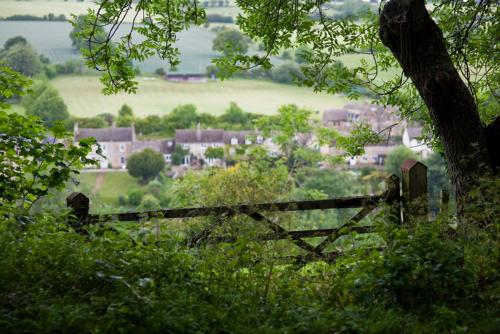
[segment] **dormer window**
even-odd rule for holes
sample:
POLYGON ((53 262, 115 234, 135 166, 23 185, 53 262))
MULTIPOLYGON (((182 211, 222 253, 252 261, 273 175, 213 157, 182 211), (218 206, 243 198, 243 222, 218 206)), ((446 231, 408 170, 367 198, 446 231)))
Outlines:
POLYGON ((252 143, 250 139, 245 139, 245 144, 247 145, 251 145, 252 143))
POLYGON ((237 145, 238 143, 238 139, 236 137, 232 137, 230 141, 231 145, 237 145))
POLYGON ((262 144, 263 142, 263 137, 261 136, 257 136, 256 140, 258 144, 262 144))
POLYGON ((168 141, 167 144, 168 147, 171 147, 173 145, 172 141, 168 141))

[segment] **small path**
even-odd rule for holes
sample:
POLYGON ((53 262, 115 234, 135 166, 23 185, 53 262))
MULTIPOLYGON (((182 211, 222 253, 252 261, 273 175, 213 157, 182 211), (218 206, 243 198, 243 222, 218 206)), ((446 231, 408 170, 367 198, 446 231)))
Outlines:
POLYGON ((99 191, 104 181, 105 175, 105 173, 98 173, 95 182, 94 187, 92 193, 95 194, 99 191))

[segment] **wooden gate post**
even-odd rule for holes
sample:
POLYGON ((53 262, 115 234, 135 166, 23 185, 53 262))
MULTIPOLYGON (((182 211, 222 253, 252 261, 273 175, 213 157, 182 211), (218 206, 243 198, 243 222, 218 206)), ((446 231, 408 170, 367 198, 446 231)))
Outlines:
POLYGON ((397 224, 401 224, 401 220, 400 187, 400 181, 399 177, 392 173, 386 180, 387 188, 385 196, 386 203, 390 205, 390 212, 389 210, 391 216, 397 224))
POLYGON ((407 223, 411 221, 413 217, 427 217, 428 213, 427 180, 427 167, 422 163, 412 159, 404 161, 401 168, 402 176, 402 182, 403 204, 404 205, 403 216, 404 222, 407 223))
POLYGON ((90 202, 88 197, 83 194, 79 192, 74 192, 66 198, 68 208, 70 208, 73 215, 76 216, 76 221, 73 220, 72 225, 74 227, 79 227, 87 224, 88 220, 90 202))

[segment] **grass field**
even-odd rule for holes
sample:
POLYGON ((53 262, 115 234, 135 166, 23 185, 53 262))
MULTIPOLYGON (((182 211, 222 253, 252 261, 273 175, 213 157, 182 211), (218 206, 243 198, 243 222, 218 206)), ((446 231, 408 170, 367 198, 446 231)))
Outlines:
POLYGON ((275 112, 279 106, 291 103, 317 111, 322 111, 326 108, 341 106, 348 100, 344 97, 325 94, 316 94, 311 89, 273 83, 265 81, 247 80, 240 80, 214 81, 206 83, 176 83, 168 82, 160 78, 139 78, 139 89, 137 94, 121 94, 110 96, 101 95, 101 85, 97 77, 89 76, 66 76, 57 78, 51 82, 59 91, 68 107, 70 114, 80 117, 87 117, 106 112, 116 113, 122 104, 126 103, 132 107, 136 115, 141 116, 152 114, 160 115, 169 112, 175 107, 181 104, 191 103, 196 105, 199 112, 205 112, 213 114, 220 114, 229 106, 230 102, 235 102, 246 111, 254 113, 271 114, 275 112))
MULTIPOLYGON (((6 17, 14 15, 32 15, 41 17, 50 13, 57 15, 64 14, 68 19, 73 14, 78 15, 85 14, 89 8, 97 8, 96 4, 92 1, 86 0, 82 1, 70 0, 66 1, 62 0, 32 0, 28 1, 10 0, 0 0, 0 6, 1 8, 0 17, 6 17)), ((234 5, 234 1, 231 1, 232 6, 224 7, 210 7, 206 9, 207 14, 217 14, 236 17, 238 10, 234 5)), ((131 21, 132 15, 126 19, 131 21)))
MULTIPOLYGON (((72 27, 70 23, 66 22, 13 21, 0 21, 0 46, 9 38, 20 35, 24 36, 37 52, 46 56, 54 63, 63 63, 68 60, 73 59, 81 59, 81 55, 72 48, 69 36, 72 27)), ((206 67, 211 64, 211 59, 218 55, 212 50, 212 41, 216 35, 214 32, 208 29, 194 27, 189 30, 181 32, 178 36, 179 41, 175 44, 179 49, 181 53, 181 63, 178 68, 178 73, 205 73, 206 67)), ((142 71, 151 73, 160 66, 166 69, 170 68, 166 62, 155 56, 138 65, 142 71)), ((124 24, 121 29, 124 31, 130 28, 130 24, 124 24)))
POLYGON ((126 196, 130 191, 141 187, 136 179, 132 177, 126 172, 107 172, 103 173, 87 172, 83 172, 78 178, 80 184, 77 188, 77 190, 85 193, 89 196, 99 199, 99 202, 93 203, 94 208, 98 208, 101 206, 107 206, 118 207, 118 196, 122 195, 126 196))
POLYGON ((72 13, 78 15, 86 13, 88 8, 94 8, 97 6, 91 1, 79 2, 75 0, 63 1, 65 0, 34 0, 28 1, 6 0, 0 0, 0 6, 1 8, 0 17, 6 17, 14 15, 32 15, 41 17, 50 13, 57 15, 64 14, 68 19, 72 13))

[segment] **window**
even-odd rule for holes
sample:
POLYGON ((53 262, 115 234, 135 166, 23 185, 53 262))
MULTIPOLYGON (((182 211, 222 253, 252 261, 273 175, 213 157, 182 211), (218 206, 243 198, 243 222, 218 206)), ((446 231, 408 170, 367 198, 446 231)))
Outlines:
POLYGON ((106 145, 102 144, 101 147, 102 151, 105 151, 106 149, 106 145))
POLYGON ((124 156, 121 156, 120 161, 122 165, 125 164, 126 160, 124 156))
POLYGON ((167 141, 167 145, 168 147, 172 147, 173 143, 172 141, 167 141))
POLYGON ((250 139, 245 139, 245 144, 247 145, 251 145, 252 143, 250 139))
POLYGON ((125 144, 120 144, 119 147, 119 151, 121 152, 125 152, 125 144))
POLYGON ((231 145, 237 145, 238 143, 238 139, 236 137, 232 137, 230 141, 231 145))
POLYGON ((185 143, 183 143, 182 146, 183 149, 188 149, 189 148, 189 144, 185 143))
POLYGON ((206 148, 209 146, 205 143, 202 143, 201 146, 202 148, 206 148))
POLYGON ((171 160, 171 154, 165 154, 164 157, 166 162, 170 162, 171 160))
POLYGON ((257 143, 262 144, 263 142, 263 137, 261 136, 257 136, 257 140, 256 138, 257 143))

